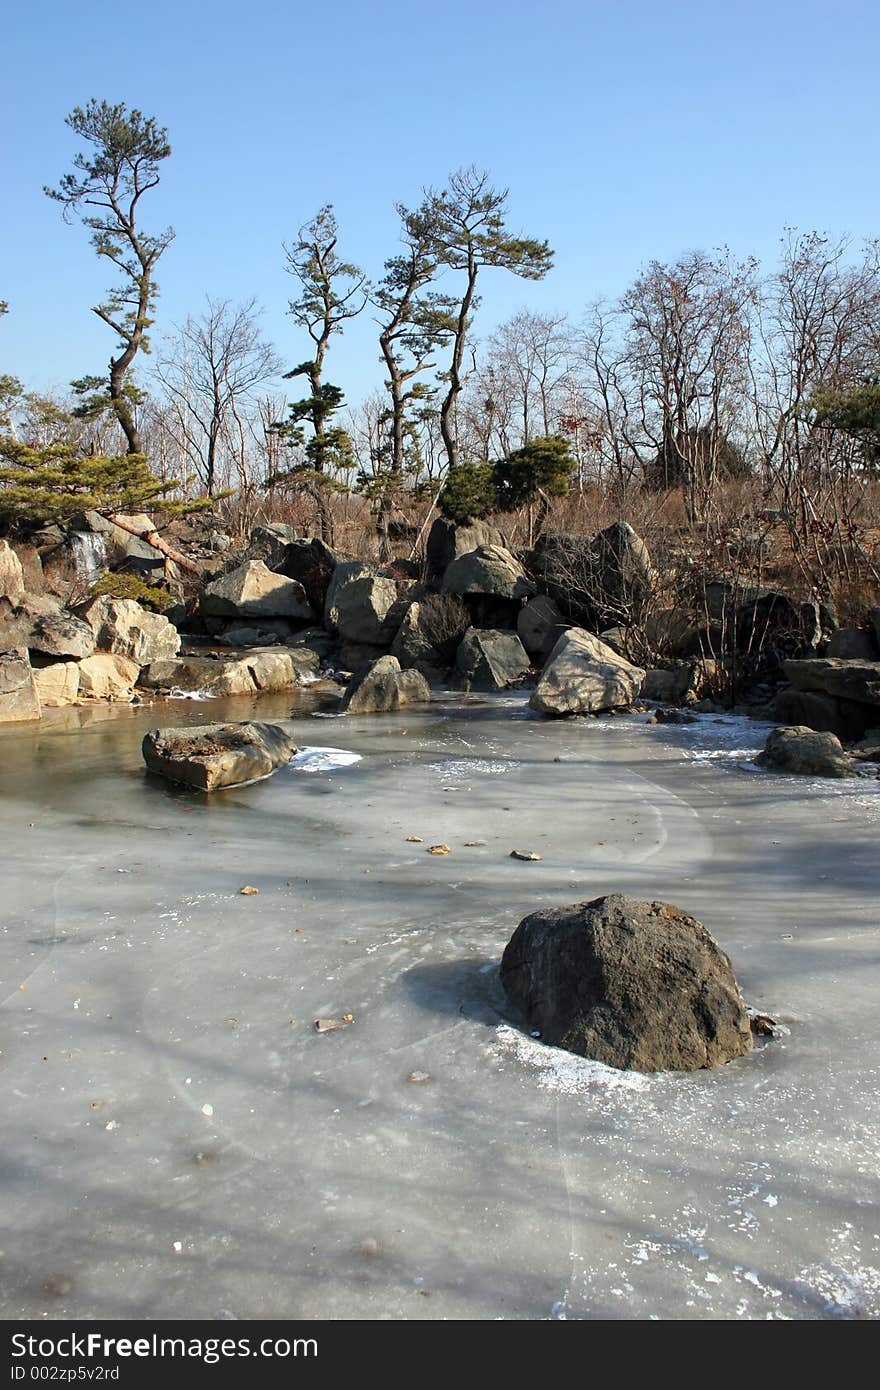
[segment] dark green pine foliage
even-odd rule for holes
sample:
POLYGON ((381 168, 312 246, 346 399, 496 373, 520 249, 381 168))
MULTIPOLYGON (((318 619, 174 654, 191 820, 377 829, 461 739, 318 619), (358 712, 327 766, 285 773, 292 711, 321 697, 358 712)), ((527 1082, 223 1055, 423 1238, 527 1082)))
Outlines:
POLYGON ((20 522, 67 522, 75 513, 91 508, 104 514, 140 512, 160 503, 167 515, 191 511, 210 505, 210 501, 180 504, 167 501, 167 495, 180 485, 174 480, 162 482, 152 473, 145 457, 140 454, 126 454, 114 457, 84 455, 76 444, 65 443, 47 447, 30 447, 8 434, 0 436, 0 524, 10 526, 20 522))
POLYGON ((381 435, 371 475, 358 478, 361 487, 377 504, 377 526, 382 560, 390 557, 389 524, 393 507, 399 503, 406 480, 417 477, 424 465, 419 444, 419 426, 431 411, 436 389, 417 379, 436 365, 432 359, 437 349, 453 337, 455 329, 455 300, 429 288, 439 271, 435 232, 429 203, 412 212, 399 203, 396 208, 401 221, 403 251, 385 262, 385 275, 371 298, 381 315, 379 341, 387 374, 386 384, 391 405, 379 421, 381 435))
POLYGON ((851 437, 859 445, 865 470, 875 477, 880 471, 880 379, 871 378, 851 390, 821 392, 812 400, 813 423, 816 428, 839 431, 851 437))
POLYGON ((165 129, 138 110, 93 99, 84 108, 76 107, 65 122, 91 148, 74 156, 74 172, 66 174, 56 188, 44 187, 45 194, 62 205, 65 221, 82 208, 82 221, 91 232, 91 243, 99 257, 109 259, 122 280, 93 311, 118 338, 118 351, 110 360, 106 390, 93 378, 85 379, 83 410, 93 416, 103 410, 112 410, 124 433, 129 455, 143 452, 134 407, 136 401, 126 377, 138 353, 149 351, 148 332, 158 291, 155 279, 156 263, 174 238, 171 228, 156 234, 144 232, 139 224, 141 198, 159 184, 159 164, 172 153, 165 129))
POLYGON ((338 228, 331 204, 320 209, 314 220, 301 228, 294 246, 286 249, 288 269, 300 283, 301 295, 289 303, 289 314, 307 332, 314 346, 314 355, 286 374, 286 380, 304 376, 311 388, 308 395, 288 406, 288 418, 273 427, 284 443, 301 451, 301 457, 286 470, 278 471, 265 482, 268 487, 289 486, 310 494, 317 505, 322 539, 332 544, 332 519, 326 493, 337 485, 331 475, 348 472, 356 462, 350 437, 344 429, 332 423, 344 400, 342 389, 324 381, 324 363, 332 336, 342 332, 345 322, 361 312, 367 301, 367 279, 358 267, 341 259, 337 252, 338 228))
POLYGON ((498 508, 502 510, 513 510, 532 503, 542 494, 548 497, 561 496, 566 493, 577 464, 571 453, 568 441, 560 436, 538 437, 493 465, 498 508))

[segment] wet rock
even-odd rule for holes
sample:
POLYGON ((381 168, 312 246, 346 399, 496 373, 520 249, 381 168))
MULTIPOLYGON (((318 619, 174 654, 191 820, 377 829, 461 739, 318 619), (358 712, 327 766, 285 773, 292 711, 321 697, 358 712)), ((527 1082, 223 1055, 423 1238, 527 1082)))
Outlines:
POLYGON ((530 664, 528 655, 515 632, 494 630, 483 631, 472 628, 465 635, 456 653, 455 664, 456 679, 464 686, 475 691, 492 691, 505 689, 517 683, 527 673, 530 664))
POLYGON ((473 551, 460 555, 448 567, 442 580, 442 590, 448 593, 508 600, 518 600, 530 597, 536 593, 536 586, 527 576, 521 564, 510 551, 501 546, 484 544, 473 551))
POLYGON ((864 737, 850 747, 848 751, 855 759, 880 762, 880 729, 870 729, 864 737))
POLYGON ((241 621, 225 627, 220 627, 216 635, 218 639, 229 646, 238 647, 262 647, 285 643, 293 634, 293 628, 288 621, 281 619, 263 619, 262 621, 249 623, 241 621))
POLYGON ((295 581, 274 573, 260 560, 249 560, 213 581, 202 594, 200 604, 201 612, 209 617, 246 618, 285 618, 298 623, 313 621, 314 615, 302 585, 295 581))
POLYGON ((79 693, 80 677, 79 667, 76 661, 59 660, 42 665, 35 664, 33 669, 34 679, 42 707, 46 708, 67 706, 76 702, 79 693))
POLYGON ((124 655, 98 652, 79 663, 79 695, 84 698, 114 701, 130 701, 140 673, 140 666, 136 661, 124 655))
POLYGON ((847 660, 876 661, 878 657, 878 649, 873 632, 852 628, 840 628, 830 636, 826 649, 827 657, 847 660))
POLYGON ((39 695, 26 649, 19 649, 0 653, 0 723, 25 722, 37 720, 42 716, 39 695))
POLYGON ((788 726, 774 729, 768 737, 764 749, 755 760, 759 766, 796 774, 832 778, 846 778, 854 775, 851 761, 837 737, 833 733, 816 731, 804 726, 788 726))
POLYGON ((341 710, 354 714, 394 711, 414 703, 425 703, 430 701, 430 690, 424 677, 416 670, 402 671, 396 658, 387 654, 375 660, 354 675, 347 686, 340 706, 341 710))
POLYGON ((143 741, 142 752, 148 770, 174 782, 192 786, 204 791, 211 791, 263 778, 287 763, 297 750, 290 735, 278 725, 251 722, 239 724, 215 724, 192 728, 157 729, 148 732, 143 741))
POLYGON ((729 959, 703 925, 680 909, 662 902, 644 902, 616 894, 566 907, 538 911, 522 920, 504 952, 500 977, 509 999, 546 1042, 617 1068, 649 1072, 665 1070, 688 1071, 717 1066, 752 1050, 749 1021, 729 959))
POLYGON ((141 665, 175 656, 180 647, 180 636, 176 628, 163 615, 149 611, 132 599, 118 599, 104 596, 90 600, 78 609, 78 614, 93 631, 98 650, 128 657, 141 665))
POLYGON ((585 714, 630 707, 639 697, 645 675, 641 668, 634 666, 602 643, 597 637, 578 628, 571 628, 561 637, 551 652, 537 687, 530 698, 530 707, 549 715, 585 714))
POLYGON ((6 598, 13 608, 17 607, 24 595, 25 589, 22 566, 17 554, 6 540, 0 540, 0 599, 6 598))
POLYGON ((92 655, 96 648, 96 634, 89 623, 68 613, 48 612, 37 617, 34 621, 28 643, 30 651, 46 656, 78 660, 92 655))

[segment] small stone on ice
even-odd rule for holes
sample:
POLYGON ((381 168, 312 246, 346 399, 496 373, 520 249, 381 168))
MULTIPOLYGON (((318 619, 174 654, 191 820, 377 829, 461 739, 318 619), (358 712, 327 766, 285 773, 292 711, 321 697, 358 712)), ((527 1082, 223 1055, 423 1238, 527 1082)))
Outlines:
POLYGON ((182 1241, 174 1241, 173 1244, 173 1248, 176 1253, 182 1253, 182 1241))
POLYGON ((259 894, 259 888, 249 885, 245 885, 240 890, 240 895, 249 896, 259 894))
POLYGON ((533 862, 542 861, 542 856, 536 853, 517 850, 512 850, 509 857, 524 861, 533 862))
POLYGON ((431 1080, 431 1075, 425 1071, 417 1070, 413 1070, 406 1078, 407 1083, 412 1084, 424 1084, 431 1080))
POLYGON ((211 1104, 206 1103, 201 1109, 201 1113, 207 1117, 213 1116, 214 1110, 211 1104))

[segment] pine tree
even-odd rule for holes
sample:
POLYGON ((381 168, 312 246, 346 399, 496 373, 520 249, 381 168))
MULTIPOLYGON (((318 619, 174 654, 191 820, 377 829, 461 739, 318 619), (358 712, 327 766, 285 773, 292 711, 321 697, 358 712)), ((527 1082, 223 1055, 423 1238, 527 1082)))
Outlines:
POLYGON ((138 224, 141 198, 159 183, 159 163, 171 154, 166 130, 136 109, 129 111, 124 103, 112 105, 91 99, 85 108, 76 107, 66 119, 67 125, 94 149, 74 156, 74 172, 65 174, 57 188, 44 187, 45 194, 62 205, 65 221, 82 208, 96 211, 81 213, 83 224, 91 230, 91 243, 98 255, 111 261, 123 279, 93 311, 115 333, 120 351, 110 359, 106 392, 99 378, 86 378, 75 386, 83 396, 82 415, 87 419, 104 410, 112 410, 124 433, 129 455, 142 453, 134 407, 137 402, 126 377, 138 353, 149 351, 148 334, 158 289, 155 280, 155 266, 175 235, 170 228, 159 234, 146 234, 138 224))

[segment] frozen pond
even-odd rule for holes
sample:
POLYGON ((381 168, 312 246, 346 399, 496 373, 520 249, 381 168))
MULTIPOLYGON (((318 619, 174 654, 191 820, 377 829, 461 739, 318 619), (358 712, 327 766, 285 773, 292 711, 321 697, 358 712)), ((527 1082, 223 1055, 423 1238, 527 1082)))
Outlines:
POLYGON ((0 1313, 4 1318, 860 1318, 880 1315, 880 1218, 877 1210, 880 1053, 880 784, 816 782, 759 772, 749 762, 767 730, 739 719, 647 727, 639 716, 551 723, 529 715, 520 694, 481 702, 450 701, 396 716, 319 718, 305 702, 293 713, 296 740, 308 755, 267 781, 210 797, 146 779, 139 751, 143 731, 157 725, 290 716, 290 698, 169 703, 138 710, 51 711, 39 726, 0 730, 2 1194, 0 1313), (788 1034, 719 1071, 652 1077, 616 1072, 543 1047, 510 1019, 496 977, 500 953, 523 914, 612 892, 670 900, 703 920, 731 956, 748 1002, 784 1021, 788 1034), (317 1034, 314 1020, 348 1016, 351 1024, 317 1034), (510 859, 512 849, 541 854, 540 863, 510 859))

